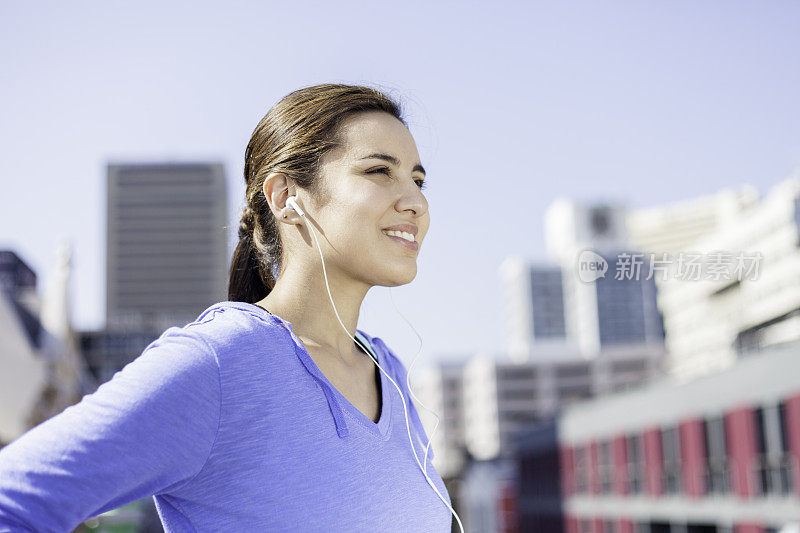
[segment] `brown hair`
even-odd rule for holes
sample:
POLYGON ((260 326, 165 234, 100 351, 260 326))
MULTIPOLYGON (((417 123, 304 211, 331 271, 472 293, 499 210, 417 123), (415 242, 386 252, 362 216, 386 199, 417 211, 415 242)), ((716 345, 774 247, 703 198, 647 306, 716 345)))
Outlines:
POLYGON ((265 179, 272 172, 282 172, 298 186, 316 197, 320 194, 318 174, 320 160, 325 153, 339 145, 337 137, 339 127, 345 119, 358 112, 382 111, 390 114, 405 124, 399 104, 378 90, 369 87, 335 84, 321 84, 300 89, 288 94, 272 107, 256 126, 245 152, 244 177, 246 184, 246 203, 239 227, 239 241, 232 258, 229 275, 228 300, 254 303, 269 294, 275 283, 275 270, 283 264, 283 249, 278 230, 278 223, 271 211, 262 190, 265 179))

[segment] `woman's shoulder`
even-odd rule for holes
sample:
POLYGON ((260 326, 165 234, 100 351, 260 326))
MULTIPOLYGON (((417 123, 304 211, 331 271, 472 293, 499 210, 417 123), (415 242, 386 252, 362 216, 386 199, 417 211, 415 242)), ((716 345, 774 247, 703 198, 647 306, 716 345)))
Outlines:
POLYGON ((230 301, 220 301, 209 306, 193 321, 180 328, 198 335, 215 348, 223 347, 227 345, 241 343, 244 337, 251 336, 256 333, 265 333, 269 334, 283 330, 279 322, 262 308, 246 302, 230 301))
POLYGON ((216 359, 218 365, 222 368, 236 363, 247 364, 251 356, 258 359, 267 358, 273 354, 284 353, 293 343, 290 333, 277 317, 269 314, 266 310, 250 303, 234 301, 221 301, 207 307, 195 320, 180 327, 172 327, 163 333, 162 337, 189 335, 203 343, 216 359))

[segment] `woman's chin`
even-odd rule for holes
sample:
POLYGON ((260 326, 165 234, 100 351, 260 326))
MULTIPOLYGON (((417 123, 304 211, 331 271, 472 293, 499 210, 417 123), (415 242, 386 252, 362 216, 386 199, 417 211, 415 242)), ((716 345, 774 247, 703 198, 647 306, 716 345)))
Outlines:
POLYGON ((409 271, 397 272, 390 276, 386 283, 382 285, 390 287, 405 285, 412 282, 416 277, 417 273, 417 269, 414 267, 413 271, 409 271))

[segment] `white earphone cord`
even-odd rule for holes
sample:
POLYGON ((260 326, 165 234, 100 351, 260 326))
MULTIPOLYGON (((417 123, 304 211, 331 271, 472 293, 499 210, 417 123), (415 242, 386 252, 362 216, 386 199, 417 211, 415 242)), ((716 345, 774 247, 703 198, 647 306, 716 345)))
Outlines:
MULTIPOLYGON (((411 369, 421 351, 422 339, 407 319, 399 312, 393 298, 390 287, 390 296, 395 309, 412 329, 420 341, 420 346, 408 370, 406 380, 410 395, 424 408, 433 414, 436 419, 436 423, 426 446, 424 458, 425 466, 421 465, 413 443, 408 420, 408 414, 405 399, 400 388, 382 367, 375 361, 376 365, 397 389, 403 401, 404 412, 409 440, 414 457, 426 480, 443 502, 448 507, 458 523, 461 533, 465 532, 459 517, 453 508, 444 498, 427 474, 427 457, 432 437, 438 427, 440 419, 434 412, 423 405, 416 397, 411 389, 410 382, 411 369)), ((326 287, 333 308, 338 321, 349 337, 363 350, 355 339, 349 332, 342 322, 334 303, 328 283, 324 259, 313 225, 309 221, 308 226, 310 228, 320 255, 326 287)), ((294 209, 303 218, 307 218, 304 212, 300 209, 294 209)), ((287 202, 291 206, 296 205, 295 201, 287 202)))

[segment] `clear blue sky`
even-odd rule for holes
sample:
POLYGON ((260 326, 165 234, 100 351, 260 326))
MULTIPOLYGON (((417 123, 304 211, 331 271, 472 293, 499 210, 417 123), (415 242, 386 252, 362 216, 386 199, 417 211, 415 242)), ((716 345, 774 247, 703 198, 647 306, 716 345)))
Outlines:
MULTIPOLYGON (((58 241, 69 239, 74 245, 73 314, 77 328, 100 327, 104 318, 105 164, 111 161, 215 160, 223 162, 228 173, 230 222, 236 226, 243 200, 242 158, 247 141, 258 120, 282 95, 301 86, 328 81, 377 85, 402 98, 427 171, 432 224, 419 258, 419 277, 410 285, 393 289, 399 306, 425 340, 421 359, 459 357, 479 351, 499 352, 505 347, 498 267, 507 254, 543 258, 542 214, 548 203, 561 194, 583 200, 618 200, 640 208, 712 193, 724 187, 751 183, 762 193, 800 167, 800 3, 787 1, 553 2, 40 2, 0 2, 0 127, 2 196, 0 214, 0 247, 14 249, 39 273, 41 289, 48 283, 58 241)), ((393 309, 387 288, 374 288, 365 302, 359 327, 386 340, 408 363, 416 351, 416 338, 393 309)))

